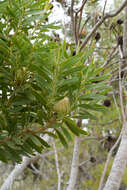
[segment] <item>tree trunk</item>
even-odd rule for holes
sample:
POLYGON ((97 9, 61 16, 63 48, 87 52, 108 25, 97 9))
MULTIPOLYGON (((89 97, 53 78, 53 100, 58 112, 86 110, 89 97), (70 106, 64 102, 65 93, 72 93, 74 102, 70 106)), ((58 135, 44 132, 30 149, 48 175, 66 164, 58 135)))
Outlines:
MULTIPOLYGON (((124 172, 127 162, 127 121, 125 121, 122 131, 122 137, 120 145, 117 153, 114 160, 112 168, 106 183, 104 189, 102 190, 118 190, 120 186, 120 185, 124 172)), ((127 5, 125 8, 125 16, 123 32, 123 64, 127 65, 127 5)), ((126 117, 125 119, 127 120, 126 117)), ((126 116, 126 113, 125 114, 126 116)))
POLYGON ((123 174, 124 174, 124 170, 126 166, 127 162, 127 121, 125 124, 121 141, 118 151, 114 160, 114 162, 110 173, 105 186, 103 190, 117 190, 119 189, 123 174))
POLYGON ((76 181, 78 173, 79 161, 79 155, 80 141, 80 137, 75 137, 74 147, 73 156, 72 162, 71 171, 69 182, 69 184, 67 188, 67 190, 74 190, 75 188, 76 181))

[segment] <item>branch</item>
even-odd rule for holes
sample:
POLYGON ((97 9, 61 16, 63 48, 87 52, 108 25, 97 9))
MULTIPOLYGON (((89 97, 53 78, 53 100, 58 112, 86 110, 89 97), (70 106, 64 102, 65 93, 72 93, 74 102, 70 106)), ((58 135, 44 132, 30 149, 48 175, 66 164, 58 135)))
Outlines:
POLYGON ((74 9, 73 11, 74 5, 74 0, 72 0, 71 3, 70 16, 71 14, 71 22, 73 34, 76 44, 77 44, 76 31, 75 25, 74 14, 74 9))
POLYGON ((81 34, 85 26, 88 22, 91 17, 92 16, 88 16, 87 20, 85 22, 82 27, 80 31, 81 34))
POLYGON ((119 116, 119 120, 122 124, 122 120, 121 116, 117 102, 115 96, 114 91, 112 95, 113 97, 113 98, 116 108, 117 111, 119 116))
POLYGON ((103 10, 103 17, 104 15, 107 2, 107 0, 105 0, 105 2, 103 10))
POLYGON ((80 167, 83 165, 87 164, 90 160, 89 158, 88 160, 86 160, 80 163, 79 166, 80 167))
POLYGON ((110 62, 118 53, 118 49, 117 51, 118 46, 115 46, 108 57, 104 64, 101 66, 102 68, 107 67, 108 63, 110 63, 110 62))
POLYGON ((86 37, 80 49, 80 52, 82 50, 90 39, 91 37, 94 33, 99 27, 107 18, 111 18, 116 16, 117 15, 124 9, 127 4, 127 0, 125 0, 121 6, 113 13, 108 13, 101 18, 99 22, 97 22, 95 26, 94 26, 92 30, 86 37))
MULTIPOLYGON (((119 89, 120 99, 120 103, 122 114, 124 124, 126 120, 126 117, 123 103, 123 99, 122 86, 121 72, 121 66, 122 62, 119 62, 119 89)), ((119 50, 121 58, 122 59, 123 58, 123 54, 120 46, 119 45, 119 50)))
POLYGON ((52 140, 53 144, 54 152, 55 156, 56 170, 57 170, 58 182, 57 190, 60 190, 61 188, 61 175, 59 165, 58 159, 58 155, 55 143, 54 139, 52 140))
POLYGON ((84 0, 81 7, 77 12, 78 14, 80 11, 79 21, 77 31, 78 37, 78 41, 79 39, 79 33, 81 22, 83 9, 87 1, 88 0, 84 0))

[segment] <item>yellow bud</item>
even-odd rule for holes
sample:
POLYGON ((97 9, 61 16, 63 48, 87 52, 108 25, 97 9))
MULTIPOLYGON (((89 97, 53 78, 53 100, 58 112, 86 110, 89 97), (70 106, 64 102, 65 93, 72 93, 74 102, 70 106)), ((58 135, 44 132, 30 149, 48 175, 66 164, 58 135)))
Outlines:
POLYGON ((23 75, 23 73, 21 69, 18 69, 16 74, 16 78, 18 81, 22 81, 23 75))
POLYGON ((70 103, 68 97, 66 97, 64 98, 58 102, 56 104, 54 107, 54 109, 57 113, 66 114, 70 111, 70 103))

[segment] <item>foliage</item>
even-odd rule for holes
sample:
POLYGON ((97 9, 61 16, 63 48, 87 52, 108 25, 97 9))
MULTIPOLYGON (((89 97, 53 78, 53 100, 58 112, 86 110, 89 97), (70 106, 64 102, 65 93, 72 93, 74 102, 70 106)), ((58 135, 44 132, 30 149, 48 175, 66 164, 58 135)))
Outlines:
POLYGON ((105 111, 105 107, 100 105, 105 98, 105 94, 109 87, 104 84, 109 75, 105 74, 100 76, 100 72, 104 69, 98 69, 94 63, 94 58, 88 66, 83 64, 92 53, 93 49, 91 49, 86 52, 80 52, 73 56, 65 49, 67 49, 66 42, 58 43, 51 41, 51 38, 45 32, 59 28, 51 24, 45 23, 50 13, 50 4, 46 1, 42 0, 36 1, 31 0, 25 1, 11 0, 5 0, 0 3, 0 15, 1 19, 0 24, 0 102, 0 160, 7 162, 10 160, 17 161, 21 161, 21 155, 34 155, 35 151, 41 153, 44 148, 48 148, 49 146, 40 135, 47 134, 55 138, 58 137, 63 145, 67 147, 66 139, 68 139, 71 132, 76 135, 84 134, 88 136, 88 133, 81 129, 76 124, 75 119, 97 119, 94 113, 97 111, 105 111), (55 112, 55 104, 66 97, 69 101, 69 109, 65 112, 55 112))

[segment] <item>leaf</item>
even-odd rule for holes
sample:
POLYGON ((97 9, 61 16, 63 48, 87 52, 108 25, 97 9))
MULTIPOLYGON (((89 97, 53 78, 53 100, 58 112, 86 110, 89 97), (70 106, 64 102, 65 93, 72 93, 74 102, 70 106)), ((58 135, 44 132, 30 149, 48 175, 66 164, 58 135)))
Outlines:
POLYGON ((36 15, 40 14, 40 15, 44 14, 44 10, 36 9, 31 10, 33 9, 31 9, 27 11, 26 10, 25 15, 36 15))
POLYGON ((62 125, 61 129, 68 140, 68 141, 72 141, 72 138, 70 134, 67 129, 63 126, 62 125))
POLYGON ((79 128, 79 131, 81 134, 89 136, 89 134, 86 130, 85 132, 84 130, 79 128))
POLYGON ((31 135, 30 138, 32 139, 33 143, 37 145, 38 147, 42 147, 42 142, 41 144, 40 139, 37 138, 39 137, 35 135, 31 135))
POLYGON ((44 131, 43 134, 47 134, 52 137, 56 139, 57 139, 57 136, 53 133, 46 131, 44 131))
POLYGON ((72 120, 68 117, 65 117, 64 120, 64 122, 66 125, 72 132, 73 133, 78 136, 79 136, 79 131, 77 126, 74 120, 72 120))
POLYGON ((50 146, 44 139, 36 135, 34 136, 40 141, 41 145, 45 146, 45 147, 49 148, 50 146))
POLYGON ((90 113, 84 110, 78 114, 75 116, 76 115, 72 116, 73 118, 82 119, 89 119, 98 120, 98 118, 90 113))
POLYGON ((80 104, 79 107, 92 110, 99 111, 103 111, 101 112, 106 111, 108 110, 105 106, 97 104, 80 104))
POLYGON ((49 76, 50 72, 49 74, 47 69, 46 71, 43 66, 43 68, 39 65, 31 64, 29 68, 32 72, 36 72, 44 79, 48 82, 50 83, 51 82, 51 78, 49 76))
POLYGON ((105 89, 111 89, 112 87, 106 84, 101 82, 102 83, 92 84, 94 83, 88 84, 86 84, 84 90, 88 90, 92 89, 93 90, 100 89, 104 90, 105 89))
POLYGON ((70 58, 70 57, 65 61, 60 64, 61 68, 62 69, 66 68, 66 69, 70 67, 71 69, 72 65, 73 65, 77 63, 81 58, 81 55, 83 55, 83 53, 80 53, 80 54, 70 58))
POLYGON ((71 124, 73 124, 73 128, 70 129, 71 131, 78 136, 79 136, 79 134, 87 135, 88 136, 89 134, 88 132, 85 131, 78 127, 77 127, 77 125, 75 124, 75 121, 70 119, 70 118, 67 118, 67 117, 65 119, 67 123, 67 121, 69 121, 69 124, 70 126, 68 126, 69 127, 71 126, 71 124), (74 131, 71 130, 73 130, 76 129, 76 133, 74 133, 74 131), (76 133, 78 133, 76 134, 76 133), (78 135, 77 134, 78 134, 78 135))
POLYGON ((3 162, 7 163, 8 159, 7 160, 7 156, 4 150, 0 148, 0 160, 3 162))
POLYGON ((101 81, 109 78, 111 76, 109 75, 101 75, 103 76, 95 77, 92 79, 87 80, 87 82, 92 82, 101 81))
POLYGON ((106 96, 104 96, 99 94, 93 93, 89 93, 91 94, 82 95, 78 98, 81 100, 102 100, 106 99, 106 96))
POLYGON ((61 142, 65 148, 68 148, 68 145, 64 137, 60 132, 60 130, 59 132, 56 128, 55 130, 61 142))
POLYGON ((33 141, 31 137, 29 137, 26 142, 34 149, 38 152, 41 153, 43 148, 41 145, 41 147, 36 145, 34 141, 33 141))
POLYGON ((62 81, 58 83, 57 88, 58 88, 58 92, 63 92, 61 91, 69 90, 73 88, 75 89, 79 87, 80 85, 79 86, 80 82, 78 77, 73 77, 72 79, 64 80, 62 80, 62 81))
POLYGON ((76 66, 69 69, 63 70, 62 71, 60 75, 64 77, 68 75, 70 75, 78 71, 81 71, 84 67, 84 65, 79 65, 81 66, 76 66))
POLYGON ((42 105, 46 105, 46 101, 43 96, 40 95, 39 92, 38 92, 33 89, 32 92, 38 102, 39 101, 42 105))
POLYGON ((11 160, 19 162, 22 160, 20 154, 18 152, 6 145, 5 144, 5 148, 9 154, 11 160))
POLYGON ((34 155, 32 148, 29 144, 30 143, 25 142, 21 147, 23 150, 24 151, 29 154, 32 155, 34 155))

